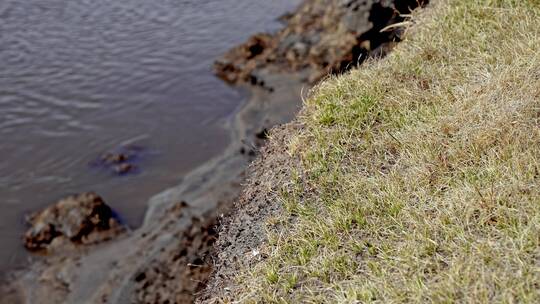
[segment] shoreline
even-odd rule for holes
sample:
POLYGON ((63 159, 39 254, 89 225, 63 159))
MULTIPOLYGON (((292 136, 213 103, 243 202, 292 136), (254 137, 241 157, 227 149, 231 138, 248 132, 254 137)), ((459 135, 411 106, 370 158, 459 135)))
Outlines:
POLYGON ((257 149, 257 135, 262 130, 291 120, 301 105, 300 93, 303 83, 293 76, 268 74, 266 81, 277 89, 273 93, 261 88, 246 86, 239 88, 249 92, 246 100, 226 124, 231 136, 231 141, 224 153, 188 174, 179 185, 161 192, 150 199, 143 223, 139 228, 122 235, 111 241, 76 250, 66 254, 55 254, 32 261, 27 268, 14 272, 5 279, 8 284, 0 292, 1 298, 11 303, 35 303, 39 299, 47 298, 52 303, 78 303, 82 298, 90 302, 121 303, 133 301, 146 301, 139 297, 175 294, 187 301, 194 301, 193 294, 201 287, 192 282, 193 277, 203 281, 209 273, 208 264, 195 265, 206 258, 212 246, 212 229, 221 214, 230 208, 230 203, 239 195, 245 171, 253 156, 241 154, 241 150, 257 149), (157 286, 157 279, 150 274, 145 274, 146 279, 141 279, 141 273, 154 273, 160 264, 167 264, 171 277, 178 276, 172 286, 157 286), (178 259, 177 253, 187 248, 189 252, 182 258, 186 263, 175 263, 171 260, 178 259), (199 269, 200 273, 193 273, 193 269, 199 269), (152 286, 144 286, 152 280, 152 286))

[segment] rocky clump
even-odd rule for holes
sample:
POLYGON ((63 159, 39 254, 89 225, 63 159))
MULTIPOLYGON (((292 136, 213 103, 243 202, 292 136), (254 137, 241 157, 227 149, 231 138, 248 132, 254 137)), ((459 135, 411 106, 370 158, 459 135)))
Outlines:
POLYGON ((52 246, 68 243, 75 244, 91 244, 107 240, 119 234, 124 230, 122 226, 114 216, 114 212, 99 196, 94 193, 82 193, 84 194, 74 195, 66 198, 40 212, 30 215, 27 220, 31 228, 24 234, 24 246, 29 250, 34 251, 48 249, 52 246))
POLYGON ((124 175, 134 171, 136 168, 136 166, 128 162, 130 159, 130 155, 123 153, 113 153, 109 152, 104 154, 100 157, 100 161, 101 165, 110 169, 114 173, 118 175, 124 175))
POLYGON ((103 154, 97 159, 91 162, 90 165, 94 167, 99 167, 104 168, 110 171, 116 175, 124 175, 137 172, 138 168, 134 163, 140 155, 143 149, 137 146, 124 146, 113 151, 107 152, 103 154))
POLYGON ((370 57, 384 56, 400 38, 401 34, 399 27, 388 31, 380 32, 386 26, 405 20, 399 15, 408 13, 420 4, 426 4, 428 0, 315 0, 304 1, 297 11, 282 18, 287 26, 274 35, 264 34, 254 35, 245 43, 231 50, 215 63, 216 74, 229 83, 245 82, 265 86, 259 71, 268 68, 273 71, 285 72, 307 71, 307 82, 314 82, 328 74, 341 72, 370 57))

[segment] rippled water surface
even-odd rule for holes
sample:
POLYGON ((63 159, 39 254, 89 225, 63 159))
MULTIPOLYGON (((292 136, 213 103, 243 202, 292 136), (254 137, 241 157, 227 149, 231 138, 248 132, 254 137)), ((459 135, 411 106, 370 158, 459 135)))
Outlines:
POLYGON ((92 190, 100 194, 133 226, 139 225, 144 213, 146 202, 152 195, 180 182, 183 175, 221 152, 229 141, 223 125, 243 100, 241 96, 212 75, 211 65, 215 58, 254 32, 275 30, 279 27, 276 17, 295 7, 297 0, 0 0, 0 269, 20 265, 26 259, 20 241, 25 213, 42 208, 69 194, 92 190), (124 145, 134 145, 144 148, 137 162, 140 173, 118 177, 108 171, 90 167, 89 163, 104 153, 124 145))

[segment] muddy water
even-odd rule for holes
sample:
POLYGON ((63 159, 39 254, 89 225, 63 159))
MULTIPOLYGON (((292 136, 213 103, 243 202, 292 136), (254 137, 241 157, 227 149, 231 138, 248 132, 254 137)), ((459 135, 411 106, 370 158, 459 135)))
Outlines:
POLYGON ((98 192, 118 211, 129 225, 137 226, 143 217, 148 199, 157 192, 182 182, 182 176, 225 150, 229 139, 224 125, 234 114, 244 97, 214 77, 211 68, 212 61, 229 48, 241 42, 254 32, 276 30, 280 25, 274 18, 297 6, 298 0, 76 0, 1 0, 0 8, 0 270, 23 265, 26 255, 20 244, 20 236, 24 228, 23 218, 26 213, 42 208, 69 194, 90 190, 98 192), (131 145, 142 148, 136 161, 139 171, 135 174, 119 177, 104 169, 88 165, 101 154, 131 145))

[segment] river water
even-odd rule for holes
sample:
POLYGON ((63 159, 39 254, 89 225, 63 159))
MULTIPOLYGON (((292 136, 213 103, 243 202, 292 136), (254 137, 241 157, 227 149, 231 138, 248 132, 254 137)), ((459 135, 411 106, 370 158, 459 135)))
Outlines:
POLYGON ((23 265, 27 255, 21 246, 21 235, 25 228, 24 215, 42 208, 67 195, 87 191, 96 191, 133 227, 139 225, 144 215, 147 200, 160 191, 180 183, 185 174, 222 152, 228 144, 228 134, 224 126, 241 104, 244 96, 213 76, 211 65, 217 57, 255 32, 276 30, 280 25, 275 18, 294 8, 300 0, 0 0, 0 271, 23 265), (124 146, 137 146, 136 173, 118 177, 107 169, 89 165, 103 153, 119 149, 124 146))

